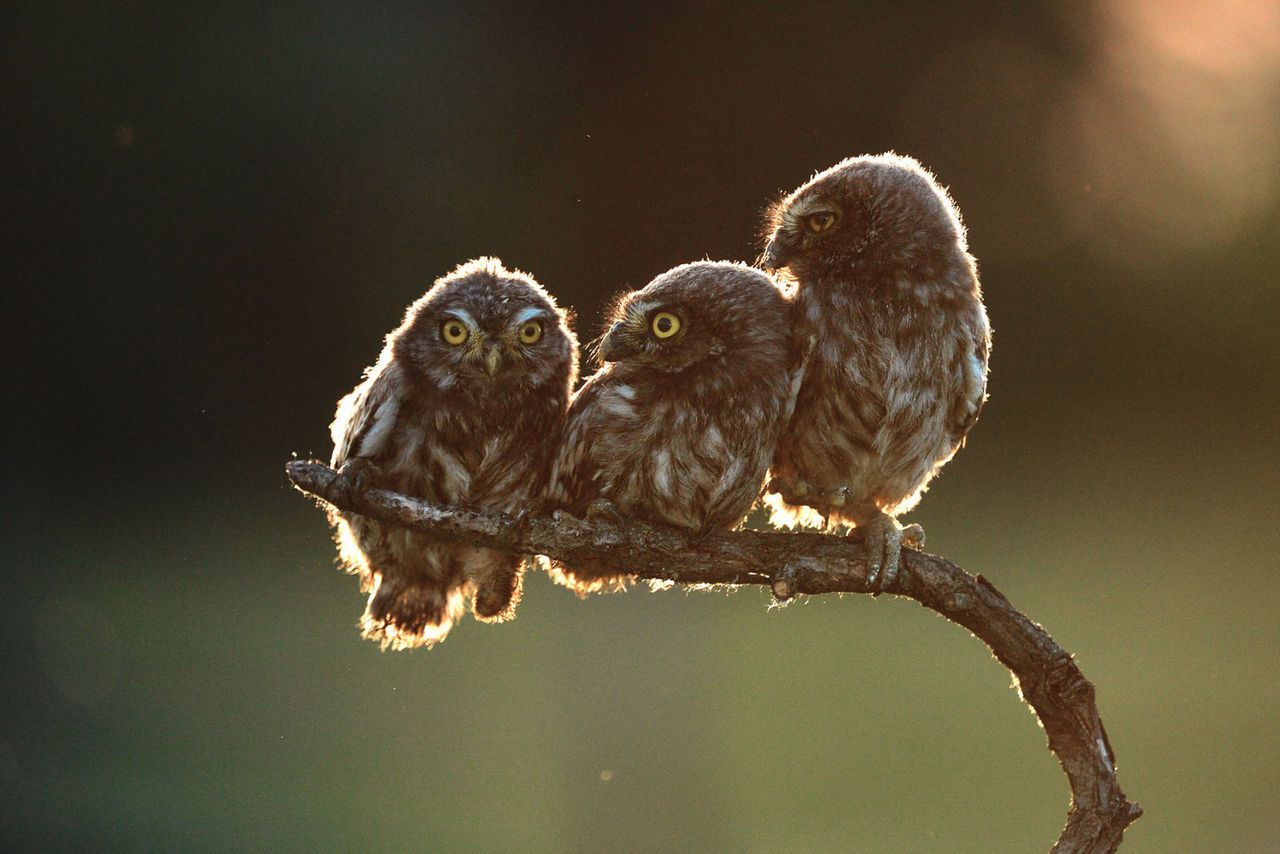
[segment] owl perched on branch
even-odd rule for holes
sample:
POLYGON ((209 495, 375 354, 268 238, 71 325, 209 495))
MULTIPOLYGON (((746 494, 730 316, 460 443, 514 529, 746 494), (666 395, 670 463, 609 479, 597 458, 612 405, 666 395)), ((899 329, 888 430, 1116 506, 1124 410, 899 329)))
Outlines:
MULTIPOLYGON (((776 442, 787 417, 798 377, 790 347, 790 304, 771 278, 755 268, 727 262, 699 262, 676 267, 624 298, 614 309, 611 323, 598 348, 603 367, 575 394, 553 468, 549 493, 553 504, 579 515, 635 518, 687 528, 696 536, 737 526, 759 496, 776 442)), ((581 592, 620 587, 625 579, 584 566, 559 569, 559 580, 581 592)))
POLYGON ((760 263, 769 270, 788 269, 796 284, 796 334, 810 354, 793 416, 778 445, 770 490, 775 522, 786 524, 825 517, 858 526, 867 545, 870 576, 888 584, 897 570, 902 532, 894 517, 915 505, 932 477, 959 450, 984 404, 991 337, 973 257, 969 254, 959 213, 944 189, 912 158, 888 154, 850 158, 819 174, 772 206, 766 222, 767 245, 760 263))
MULTIPOLYGON (((331 430, 334 446, 332 465, 361 488, 376 486, 446 504, 517 513, 540 500, 576 375, 577 342, 555 300, 528 274, 505 269, 496 258, 480 258, 455 268, 410 306, 400 327, 387 336, 385 347, 361 384, 339 402, 331 430)), ((512 617, 521 589, 522 559, 487 549, 439 542, 427 536, 360 516, 333 511, 330 520, 337 526, 341 560, 370 594, 362 621, 363 635, 394 649, 430 645, 444 638, 470 598, 476 618, 497 622, 512 617)))

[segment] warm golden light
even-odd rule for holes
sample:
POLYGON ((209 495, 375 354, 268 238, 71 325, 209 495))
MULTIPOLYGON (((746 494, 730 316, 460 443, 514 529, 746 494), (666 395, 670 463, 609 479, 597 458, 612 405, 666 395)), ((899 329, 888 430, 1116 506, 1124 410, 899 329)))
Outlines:
POLYGON ((1117 0, 1101 6, 1098 21, 1098 49, 1089 72, 1067 89, 1058 122, 1050 132, 1048 149, 1066 218, 1111 259, 1138 264, 1171 262, 1236 238, 1274 202, 1280 177, 1280 103, 1276 97, 1280 71, 1280 4, 1267 0, 1223 4, 1198 0, 1135 2, 1117 0))

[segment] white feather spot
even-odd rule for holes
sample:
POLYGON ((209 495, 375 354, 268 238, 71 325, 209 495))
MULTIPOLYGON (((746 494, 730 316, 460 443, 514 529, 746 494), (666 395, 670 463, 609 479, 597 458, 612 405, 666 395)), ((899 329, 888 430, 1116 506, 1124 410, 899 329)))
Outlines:
POLYGON ((717 426, 712 425, 707 428, 701 442, 701 447, 704 453, 709 456, 719 456, 724 446, 724 439, 722 434, 717 426))
POLYGON ((545 315, 546 311, 542 308, 537 306, 529 306, 517 312, 513 319, 512 326, 518 326, 531 319, 545 315))
POLYGON ((601 396, 600 404, 603 409, 616 416, 628 418, 634 415, 635 411, 631 403, 629 398, 616 394, 616 388, 610 393, 606 393, 601 396))
POLYGON ((655 463, 654 484, 657 492, 667 497, 671 496, 672 464, 670 452, 664 448, 657 452, 655 463))
POLYGON ((374 456, 378 455, 395 426, 399 407, 399 401, 395 398, 384 401, 375 411, 369 428, 361 439, 356 456, 374 456))
POLYGON ((965 364, 965 393, 967 408, 970 413, 976 410, 979 404, 985 385, 984 366, 976 354, 971 354, 965 364))

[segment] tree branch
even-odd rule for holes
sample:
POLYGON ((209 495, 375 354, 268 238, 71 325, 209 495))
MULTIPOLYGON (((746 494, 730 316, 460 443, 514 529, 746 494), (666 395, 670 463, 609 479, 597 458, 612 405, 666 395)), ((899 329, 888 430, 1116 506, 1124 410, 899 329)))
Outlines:
MULTIPOLYGON (((679 530, 630 521, 623 527, 603 522, 588 522, 562 513, 518 518, 502 514, 436 505, 389 491, 371 490, 361 494, 329 467, 317 462, 292 461, 286 472, 296 487, 340 509, 437 536, 519 554, 542 554, 570 565, 587 560, 643 578, 685 584, 762 584, 783 601, 796 595, 841 592, 873 594, 881 591, 870 588, 861 544, 847 538, 820 534, 743 531, 713 535, 693 543, 679 530)), ((1127 800, 1118 783, 1114 757, 1096 707, 1094 686, 1084 677, 1072 658, 1041 627, 1023 615, 985 578, 973 576, 943 558, 903 548, 902 569, 883 592, 911 598, 975 633, 1016 677, 1022 697, 1032 705, 1069 780, 1072 796, 1067 822, 1053 850, 1059 854, 1116 851, 1126 827, 1143 814, 1139 806, 1127 800)))

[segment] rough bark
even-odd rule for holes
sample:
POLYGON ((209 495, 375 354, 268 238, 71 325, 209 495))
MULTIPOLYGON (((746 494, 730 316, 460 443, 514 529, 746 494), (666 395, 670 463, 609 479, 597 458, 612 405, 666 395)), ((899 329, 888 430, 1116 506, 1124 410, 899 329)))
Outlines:
POLYGON ((678 530, 631 521, 624 526, 598 521, 590 522, 561 513, 521 517, 436 505, 385 490, 358 491, 329 467, 317 462, 292 461, 286 472, 296 487, 339 508, 451 540, 468 542, 514 553, 544 555, 571 564, 588 560, 646 579, 689 585, 766 585, 780 601, 802 594, 857 593, 876 595, 882 592, 911 598, 976 634, 1014 675, 1022 695, 1041 721, 1051 747, 1068 778, 1072 797, 1066 825, 1052 851, 1062 854, 1116 851, 1126 827, 1143 814, 1140 807, 1126 799, 1117 779, 1115 758, 1095 704, 1095 689, 1072 659, 1040 626, 1022 614, 984 577, 972 575, 941 557, 905 548, 898 576, 883 589, 869 585, 862 547, 856 540, 825 534, 742 531, 710 536, 695 543, 678 530))

